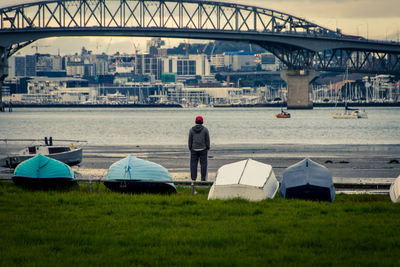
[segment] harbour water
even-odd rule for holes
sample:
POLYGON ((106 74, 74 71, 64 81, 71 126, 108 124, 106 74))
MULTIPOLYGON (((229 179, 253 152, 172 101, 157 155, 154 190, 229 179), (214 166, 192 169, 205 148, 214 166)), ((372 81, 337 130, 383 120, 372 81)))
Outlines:
POLYGON ((186 145, 188 131, 193 124, 195 116, 202 115, 210 132, 213 145, 261 144, 400 144, 400 107, 370 107, 365 109, 368 114, 368 119, 335 120, 331 117, 331 113, 341 111, 341 108, 315 108, 311 110, 289 110, 293 118, 287 119, 276 119, 275 114, 279 112, 280 108, 210 108, 206 109, 152 108, 16 108, 11 112, 0 113, 0 138, 42 138, 51 136, 55 139, 75 139, 88 141, 89 145, 97 146, 110 145, 186 145))
MULTIPOLYGON (((289 110, 292 116, 290 119, 278 119, 274 116, 280 112, 280 108, 210 108, 206 109, 156 108, 16 108, 11 112, 0 113, 0 139, 41 139, 51 136, 55 139, 72 139, 89 141, 84 146, 84 158, 81 164, 73 167, 76 174, 80 179, 103 179, 109 167, 116 161, 130 154, 160 164, 168 169, 174 180, 187 180, 189 176, 189 153, 187 147, 187 133, 194 124, 194 118, 199 115, 203 116, 211 136, 211 149, 209 153, 208 179, 212 181, 222 165, 249 158, 272 165, 277 177, 281 177, 285 168, 307 157, 327 166, 331 171, 335 181, 339 182, 382 181, 391 181, 400 174, 400 128, 400 107, 367 107, 368 119, 332 119, 331 114, 335 112, 341 112, 344 108, 315 108, 311 110, 289 110)), ((0 142, 0 157, 29 144, 29 142, 0 142)), ((8 170, 0 171, 0 178, 10 178, 12 173, 8 170)))

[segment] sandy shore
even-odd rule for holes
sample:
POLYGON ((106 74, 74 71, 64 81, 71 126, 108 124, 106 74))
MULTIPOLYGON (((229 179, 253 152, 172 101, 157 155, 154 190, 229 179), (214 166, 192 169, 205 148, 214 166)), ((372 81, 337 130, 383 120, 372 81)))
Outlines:
MULTIPOLYGON (((279 180, 285 168, 307 157, 330 168, 335 181, 358 181, 362 179, 377 179, 381 181, 390 181, 400 175, 400 145, 310 145, 288 144, 269 144, 249 145, 214 145, 209 153, 209 169, 208 180, 213 181, 217 171, 222 165, 249 158, 272 165, 276 175, 279 180)), ((157 163, 167 168, 175 180, 189 180, 189 152, 186 146, 84 146, 84 159, 81 164, 73 167, 78 178, 89 179, 100 179, 105 177, 108 169, 111 164, 131 154, 140 158, 157 163)), ((0 175, 2 177, 10 177, 11 173, 3 170, 0 175)), ((0 153, 5 155, 4 150, 0 153)))

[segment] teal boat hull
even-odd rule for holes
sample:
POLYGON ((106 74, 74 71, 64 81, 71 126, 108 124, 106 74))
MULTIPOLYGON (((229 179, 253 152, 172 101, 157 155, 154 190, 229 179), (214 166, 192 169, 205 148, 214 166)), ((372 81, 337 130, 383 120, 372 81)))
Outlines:
POLYGON ((15 170, 12 179, 16 185, 30 188, 35 189, 69 188, 77 184, 75 174, 70 167, 66 164, 57 160, 38 154, 38 155, 19 164, 15 170))
POLYGON ((105 181, 103 182, 106 187, 113 191, 124 193, 144 193, 167 194, 176 193, 176 189, 172 179, 167 169, 160 165, 155 163, 137 158, 131 155, 130 155, 125 158, 118 161, 111 165, 108 171, 105 181))

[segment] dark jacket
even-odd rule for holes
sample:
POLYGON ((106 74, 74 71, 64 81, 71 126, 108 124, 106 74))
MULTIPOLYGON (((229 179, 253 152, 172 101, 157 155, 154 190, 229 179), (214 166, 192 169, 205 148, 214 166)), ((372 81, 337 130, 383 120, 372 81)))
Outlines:
POLYGON ((197 124, 190 129, 189 133, 188 144, 189 150, 202 150, 206 149, 209 150, 210 148, 210 139, 208 129, 201 124, 197 124))

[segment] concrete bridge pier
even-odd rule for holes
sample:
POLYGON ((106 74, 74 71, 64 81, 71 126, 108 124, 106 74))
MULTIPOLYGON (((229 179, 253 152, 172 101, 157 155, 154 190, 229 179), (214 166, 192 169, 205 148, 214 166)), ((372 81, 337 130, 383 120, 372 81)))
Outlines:
POLYGON ((287 85, 288 92, 287 101, 287 109, 313 109, 312 94, 312 88, 311 84, 318 76, 318 72, 314 70, 281 70, 280 75, 285 81, 287 85))
POLYGON ((8 58, 6 52, 7 52, 5 47, 0 47, 0 112, 4 112, 5 110, 5 105, 2 99, 2 87, 4 80, 8 75, 8 58))

